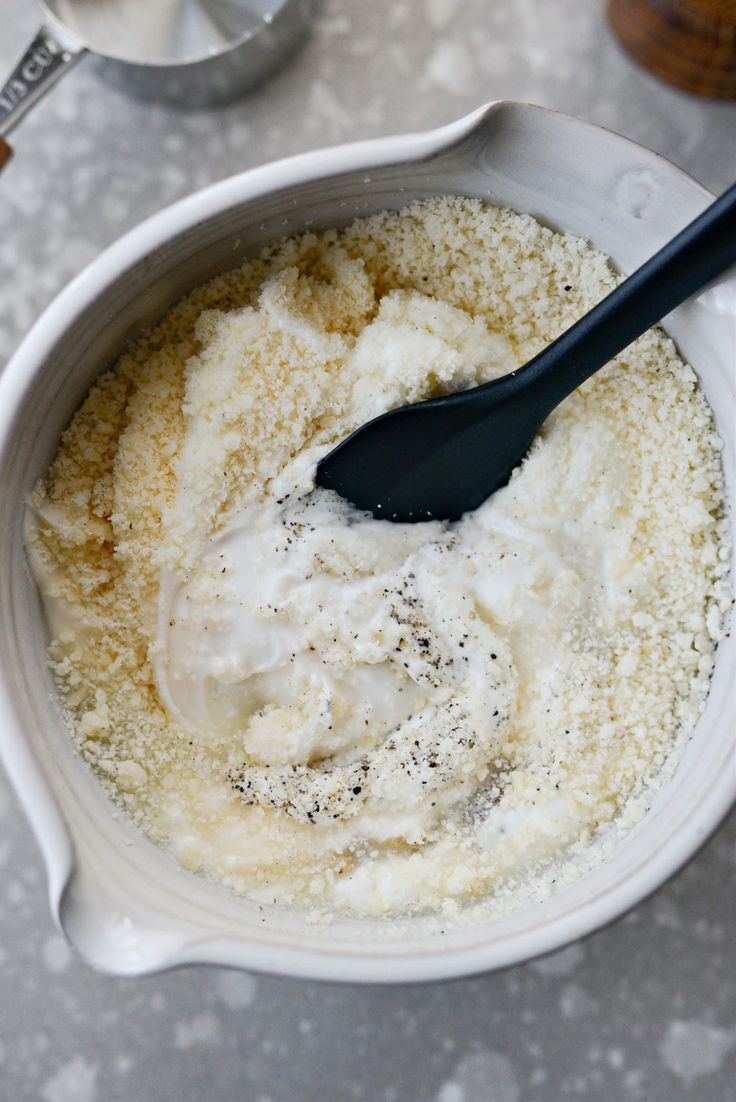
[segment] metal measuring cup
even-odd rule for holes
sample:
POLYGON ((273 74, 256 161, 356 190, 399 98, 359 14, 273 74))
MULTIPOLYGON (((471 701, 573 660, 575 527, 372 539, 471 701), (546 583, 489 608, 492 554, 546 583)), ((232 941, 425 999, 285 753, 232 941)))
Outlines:
POLYGON ((104 60, 104 77, 139 95, 191 107, 203 106, 232 99, 263 79, 287 56, 306 30, 314 0, 38 0, 44 22, 0 92, 0 170, 12 153, 5 138, 30 108, 87 52, 104 60))

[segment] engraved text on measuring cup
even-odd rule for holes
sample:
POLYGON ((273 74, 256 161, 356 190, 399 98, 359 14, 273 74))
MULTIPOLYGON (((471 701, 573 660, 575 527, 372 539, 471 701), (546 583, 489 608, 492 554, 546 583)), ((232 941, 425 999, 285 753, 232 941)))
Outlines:
POLYGON ((29 90, 29 86, 39 80, 47 68, 53 63, 55 56, 47 44, 37 46, 31 56, 24 60, 19 69, 19 75, 13 75, 0 96, 0 108, 9 111, 25 98, 29 90))
POLYGON ((54 39, 50 32, 42 27, 16 66, 5 85, 0 90, 0 123, 10 116, 17 118, 31 102, 35 101, 48 85, 78 54, 74 54, 66 49, 54 39))

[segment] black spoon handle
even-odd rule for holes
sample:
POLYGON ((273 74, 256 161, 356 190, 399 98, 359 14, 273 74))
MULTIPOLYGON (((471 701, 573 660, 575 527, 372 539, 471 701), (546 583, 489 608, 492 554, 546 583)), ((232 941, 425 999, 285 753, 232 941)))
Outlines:
POLYGON ((577 387, 654 324, 736 262, 736 187, 735 183, 700 215, 589 312, 515 375, 518 386, 531 387, 526 397, 537 403, 544 416, 577 387))

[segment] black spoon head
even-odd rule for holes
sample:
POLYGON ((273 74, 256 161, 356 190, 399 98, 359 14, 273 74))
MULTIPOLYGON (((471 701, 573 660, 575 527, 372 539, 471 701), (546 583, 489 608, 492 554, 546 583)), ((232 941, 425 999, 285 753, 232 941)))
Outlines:
POLYGON ((531 444, 541 421, 530 416, 528 400, 516 400, 501 379, 484 387, 395 409, 363 425, 318 463, 316 484, 335 491, 361 509, 372 513, 376 518, 406 523, 434 520, 454 520, 481 504, 494 491, 505 484, 531 444))

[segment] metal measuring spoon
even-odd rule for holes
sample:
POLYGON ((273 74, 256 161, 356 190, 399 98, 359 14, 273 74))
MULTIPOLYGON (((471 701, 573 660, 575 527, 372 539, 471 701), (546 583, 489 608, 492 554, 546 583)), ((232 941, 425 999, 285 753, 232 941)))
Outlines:
POLYGON ((87 52, 104 58, 107 78, 141 95, 188 106, 203 106, 233 98, 261 80, 279 64, 306 30, 313 0, 37 0, 42 11, 43 24, 0 92, 0 169, 12 154, 5 138, 30 108, 87 52))
POLYGON ((316 484, 333 490, 379 519, 401 522, 456 519, 475 508, 508 481, 514 468, 521 462, 546 418, 568 395, 659 320, 736 262, 736 184, 574 325, 520 369, 494 381, 461 392, 394 409, 361 427, 318 462, 316 484))

